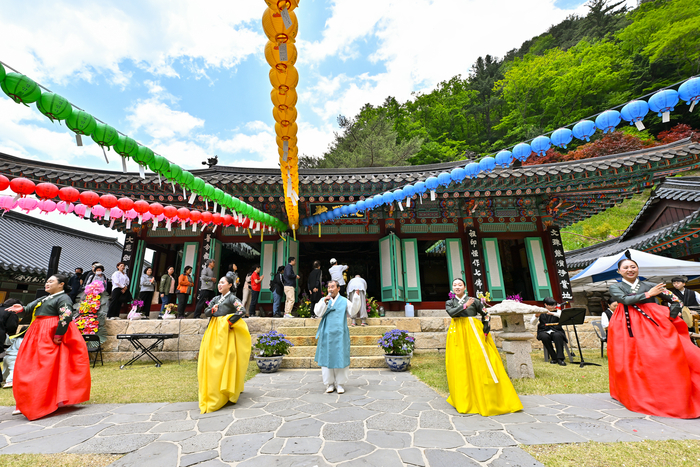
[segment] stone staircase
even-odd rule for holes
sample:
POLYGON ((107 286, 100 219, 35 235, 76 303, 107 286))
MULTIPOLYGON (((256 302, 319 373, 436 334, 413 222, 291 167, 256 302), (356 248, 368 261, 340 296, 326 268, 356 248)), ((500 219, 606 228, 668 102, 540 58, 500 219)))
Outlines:
MULTIPOLYGON (((277 327, 278 332, 285 334, 294 345, 287 356, 283 359, 282 368, 319 368, 314 361, 317 341, 315 337, 320 320, 289 320, 281 324, 290 325, 277 327)), ((354 326, 349 327, 351 345, 350 354, 350 367, 355 368, 374 368, 385 367, 384 352, 378 345, 378 341, 384 333, 396 328, 394 325, 369 325, 367 326, 354 326)))

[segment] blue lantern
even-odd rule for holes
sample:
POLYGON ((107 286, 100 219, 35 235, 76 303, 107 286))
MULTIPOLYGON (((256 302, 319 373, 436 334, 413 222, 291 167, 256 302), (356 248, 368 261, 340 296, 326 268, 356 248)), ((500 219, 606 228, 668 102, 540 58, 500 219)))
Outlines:
POLYGON ((479 171, 483 172, 488 173, 494 170, 496 163, 494 158, 492 157, 487 156, 487 157, 482 158, 478 165, 479 171))
POLYGON ((473 162, 466 165, 465 169, 466 175, 471 179, 473 179, 477 177, 480 171, 480 168, 479 163, 473 162))
POLYGON ((447 172, 443 172, 438 175, 438 181, 439 185, 444 186, 449 186, 452 181, 451 174, 447 172))
POLYGON ((686 81, 679 87, 678 91, 680 99, 681 99, 691 106, 689 110, 691 113, 696 103, 700 102, 700 77, 695 77, 686 81))
POLYGON ((638 100, 633 100, 626 104, 621 111, 621 117, 626 121, 630 122, 630 125, 635 124, 638 130, 644 130, 645 127, 642 121, 649 111, 649 106, 646 101, 638 100))
POLYGON ((531 143, 531 147, 532 151, 541 156, 544 156, 546 152, 551 146, 551 142, 549 137, 543 136, 537 136, 531 143))
POLYGON ((420 195, 422 195, 427 189, 426 183, 422 181, 421 181, 414 183, 415 193, 415 194, 420 195))
POLYGON ((532 154, 532 149, 530 145, 526 143, 520 143, 513 148, 513 154, 514 158, 522 162, 526 160, 532 154))
POLYGON ((361 200, 356 203, 356 212, 361 211, 363 211, 367 209, 366 205, 366 201, 362 200, 361 200))
POLYGON ((352 204, 347 206, 349 214, 352 215, 353 215, 358 212, 358 209, 356 204, 352 204))
POLYGON ((389 191, 386 191, 382 196, 382 200, 383 204, 391 205, 393 203, 394 197, 393 193, 389 191))
POLYGON ((321 221, 325 223, 326 222, 329 220, 330 220, 330 213, 327 211, 320 215, 321 221))
POLYGON ((670 112, 674 110, 675 105, 679 102, 679 94, 677 90, 668 89, 657 92, 649 98, 649 109, 659 114, 657 115, 662 117, 662 122, 666 123, 670 121, 670 112))
POLYGON ((302 226, 307 226, 308 224, 308 218, 302 218, 300 222, 302 226))
POLYGON ((459 184, 463 181, 466 176, 466 172, 464 168, 460 167, 456 167, 451 171, 450 176, 453 181, 459 184))
POLYGON ((428 178, 425 182, 426 187, 430 190, 431 194, 431 200, 435 201, 436 197, 436 191, 435 191, 439 185, 439 182, 437 177, 432 176, 428 178))
POLYGON ((561 148, 565 148, 571 142, 573 138, 573 134, 571 130, 567 128, 559 128, 553 132, 550 138, 551 143, 556 146, 561 148))
POLYGON ((416 194, 416 190, 414 186, 410 184, 408 185, 407 185, 403 188, 405 196, 410 198, 411 197, 416 194))
POLYGON ((495 163, 503 167, 507 167, 511 164, 513 160, 513 156, 511 152, 506 150, 503 150, 498 153, 495 158, 495 163))
POLYGON ((618 126, 621 121, 621 116, 619 111, 613 110, 608 110, 603 112, 596 118, 595 123, 597 128, 601 130, 605 133, 611 132, 618 126))
POLYGON ((373 199, 373 203, 375 208, 381 206, 384 202, 383 203, 383 198, 381 194, 377 194, 371 199, 373 199))
POLYGON ((573 136, 580 140, 590 141, 590 138, 594 133, 595 135, 596 127, 595 123, 589 120, 582 120, 575 125, 572 130, 573 136))
POLYGON ((340 210, 341 214, 345 216, 349 215, 350 213, 348 205, 345 205, 340 208, 340 210))
POLYGON ((394 202, 395 201, 401 202, 405 196, 403 189, 397 189, 393 191, 394 202))

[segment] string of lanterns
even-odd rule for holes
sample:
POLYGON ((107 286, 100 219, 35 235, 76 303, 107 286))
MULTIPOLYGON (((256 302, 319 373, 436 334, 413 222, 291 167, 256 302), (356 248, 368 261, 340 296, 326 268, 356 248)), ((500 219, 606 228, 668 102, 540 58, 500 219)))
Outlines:
POLYGON ((265 57, 271 68, 269 78, 272 85, 271 98, 273 105, 272 115, 275 120, 276 141, 278 146, 279 160, 284 192, 285 207, 289 223, 295 234, 299 224, 298 202, 299 196, 298 160, 296 110, 297 97, 296 88, 298 81, 298 73, 295 67, 297 56, 295 41, 298 31, 298 23, 294 10, 298 5, 298 0, 265 0, 267 7, 262 18, 263 29, 268 39, 265 49, 265 57))
POLYGON ((621 111, 607 110, 596 116, 595 121, 581 120, 571 128, 560 128, 551 133, 550 137, 543 135, 536 137, 529 143, 520 143, 514 146, 512 151, 504 150, 497 153, 495 157, 488 156, 483 158, 478 162, 472 162, 463 167, 456 167, 450 172, 442 172, 437 177, 433 176, 414 184, 373 196, 353 204, 341 206, 317 215, 302 219, 301 224, 306 227, 331 221, 337 218, 354 214, 360 211, 371 210, 383 205, 391 205, 397 201, 399 209, 403 210, 403 199, 406 207, 410 207, 411 198, 417 194, 421 202, 423 193, 430 191, 431 200, 435 200, 437 189, 441 186, 449 186, 452 182, 460 183, 466 178, 477 178, 480 172, 488 173, 494 170, 497 165, 505 168, 511 165, 514 160, 525 161, 534 153, 542 157, 552 145, 564 148, 575 138, 586 141, 599 129, 605 133, 611 132, 624 120, 637 127, 640 131, 644 129, 643 120, 650 111, 655 112, 665 122, 670 121, 670 114, 681 99, 690 106, 689 111, 692 112, 695 106, 700 100, 700 77, 692 77, 681 84, 678 90, 666 89, 654 93, 647 102, 640 99, 631 101, 622 107, 621 111))
POLYGON ((94 218, 109 221, 111 229, 117 219, 126 223, 126 228, 131 229, 132 221, 138 219, 139 224, 151 221, 153 230, 157 229, 160 222, 165 222, 165 227, 170 231, 173 224, 178 223, 183 231, 189 221, 193 232, 197 232, 197 226, 201 230, 210 225, 214 225, 214 232, 219 225, 256 230, 264 229, 265 223, 239 216, 206 211, 191 210, 184 207, 164 206, 159 203, 150 203, 144 200, 135 201, 127 197, 118 198, 111 194, 100 194, 90 191, 80 191, 70 186, 59 188, 51 183, 36 183, 20 176, 11 180, 0 174, 0 191, 10 188, 17 196, 0 196, 0 208, 3 212, 17 208, 27 213, 38 209, 43 215, 57 210, 62 214, 73 214, 86 219, 94 218), (38 199, 29 197, 34 194, 38 199), (54 202, 57 197, 60 201, 54 202))
POLYGON ((226 209, 230 210, 236 218, 247 218, 282 232, 287 230, 287 224, 226 193, 157 154, 147 147, 140 145, 133 139, 120 133, 114 128, 95 119, 91 114, 74 106, 62 96, 47 91, 42 93, 39 85, 27 76, 17 73, 8 73, 0 62, 0 89, 16 103, 26 105, 35 103, 39 111, 52 121, 64 121, 67 127, 75 133, 80 146, 82 143, 81 136, 90 136, 101 148, 108 164, 107 151, 111 148, 121 156, 123 173, 127 171, 126 166, 127 159, 131 159, 138 164, 140 176, 145 179, 145 166, 157 174, 162 185, 161 176, 169 180, 175 193, 175 183, 179 184, 185 199, 188 199, 187 190, 191 191, 188 204, 193 204, 197 195, 203 197, 207 211, 211 201, 214 211, 220 211, 221 216, 226 215, 226 209))

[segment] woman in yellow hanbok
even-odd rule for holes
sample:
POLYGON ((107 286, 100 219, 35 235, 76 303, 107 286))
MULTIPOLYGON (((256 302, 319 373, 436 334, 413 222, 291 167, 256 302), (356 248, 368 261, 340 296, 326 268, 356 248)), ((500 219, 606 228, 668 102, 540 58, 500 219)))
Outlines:
POLYGON ((212 316, 201 343, 198 361, 199 405, 201 413, 213 412, 221 408, 229 401, 235 404, 244 388, 244 381, 251 352, 251 338, 246 322, 240 318, 246 313, 242 303, 231 291, 233 284, 231 277, 223 276, 218 283, 219 295, 212 300, 205 312, 206 317, 212 316))
POLYGON ((457 278, 452 283, 454 297, 446 302, 446 310, 452 318, 447 336, 446 349, 446 368, 450 395, 447 400, 460 413, 480 413, 483 417, 521 411, 523 407, 504 368, 493 339, 489 334, 489 326, 481 300, 466 296, 464 280, 457 278), (476 318, 481 315, 481 319, 476 318))

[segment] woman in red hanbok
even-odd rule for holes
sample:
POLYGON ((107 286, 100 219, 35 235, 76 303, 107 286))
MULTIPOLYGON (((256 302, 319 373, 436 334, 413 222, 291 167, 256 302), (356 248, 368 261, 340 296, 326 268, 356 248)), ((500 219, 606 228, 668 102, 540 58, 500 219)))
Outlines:
POLYGON ((13 388, 13 392, 17 409, 31 421, 50 414, 62 406, 77 404, 89 400, 91 384, 89 360, 86 344, 75 323, 71 319, 72 311, 72 299, 66 294, 70 289, 66 275, 56 274, 47 279, 45 290, 49 295, 35 300, 25 307, 15 305, 9 309, 16 313, 24 312, 32 314, 32 320, 16 359, 13 388))
POLYGON ((618 272, 622 277, 622 282, 610 286, 611 299, 620 303, 610 320, 608 335, 609 379, 611 396, 622 403, 629 410, 650 415, 678 418, 700 418, 700 349, 690 342, 687 327, 679 316, 681 306, 676 297, 661 284, 653 285, 638 280, 639 271, 637 263, 629 257, 618 262, 618 272), (670 308, 657 304, 655 297, 670 304, 670 308))

